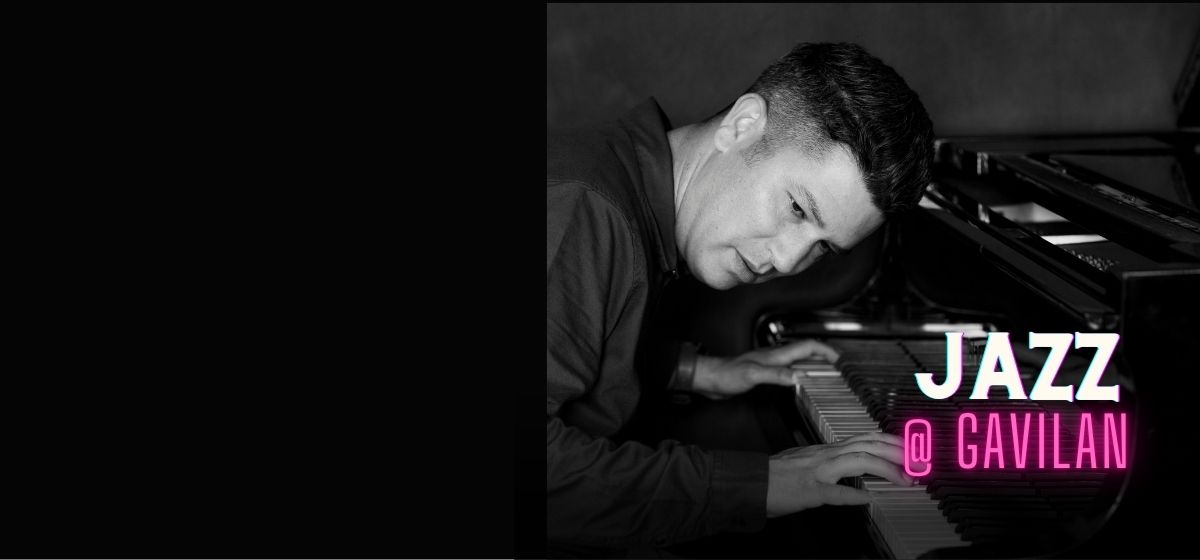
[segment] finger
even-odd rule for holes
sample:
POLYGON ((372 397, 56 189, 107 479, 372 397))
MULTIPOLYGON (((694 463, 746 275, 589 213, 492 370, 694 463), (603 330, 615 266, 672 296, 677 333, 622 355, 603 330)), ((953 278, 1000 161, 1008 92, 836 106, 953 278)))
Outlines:
POLYGON ((869 474, 880 477, 900 486, 910 486, 914 483, 913 479, 904 474, 901 467, 882 458, 866 452, 854 452, 839 455, 817 468, 818 480, 826 482, 834 482, 842 478, 869 474))
POLYGON ((803 340, 773 349, 764 357, 768 365, 785 366, 793 362, 814 357, 819 357, 831 363, 836 362, 839 356, 836 350, 822 343, 812 340, 803 340))
POLYGON ((829 505, 861 505, 871 503, 872 499, 871 494, 866 490, 858 489, 847 486, 836 484, 821 484, 819 492, 822 503, 829 505))
POLYGON ((833 445, 842 446, 852 443, 862 441, 879 441, 888 443, 894 445, 903 447, 903 438, 897 435, 881 432, 868 432, 841 440, 833 445))
POLYGON ((838 448, 838 455, 849 453, 865 452, 884 459, 896 464, 903 465, 904 461, 904 452, 901 446, 882 441, 859 441, 842 446, 838 448))
POLYGON ((753 384, 767 384, 787 386, 793 386, 797 384, 797 379, 793 376, 796 372, 786 367, 779 367, 757 366, 750 369, 749 378, 753 384))

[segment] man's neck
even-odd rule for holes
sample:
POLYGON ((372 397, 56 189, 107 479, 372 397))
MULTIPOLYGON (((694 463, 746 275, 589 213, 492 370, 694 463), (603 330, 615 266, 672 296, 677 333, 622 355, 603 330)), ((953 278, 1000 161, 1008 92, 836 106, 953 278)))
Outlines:
POLYGON ((675 210, 677 217, 685 193, 693 178, 707 159, 708 151, 704 149, 705 144, 704 139, 712 137, 711 124, 702 122, 677 128, 668 132, 668 138, 672 154, 675 210))

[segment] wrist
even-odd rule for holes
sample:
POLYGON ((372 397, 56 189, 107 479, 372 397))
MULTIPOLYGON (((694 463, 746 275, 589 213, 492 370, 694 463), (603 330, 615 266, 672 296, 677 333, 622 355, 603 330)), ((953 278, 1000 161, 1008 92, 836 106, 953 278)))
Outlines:
POLYGON ((694 370, 694 377, 691 391, 704 394, 714 387, 712 372, 722 360, 713 356, 697 355, 694 370))

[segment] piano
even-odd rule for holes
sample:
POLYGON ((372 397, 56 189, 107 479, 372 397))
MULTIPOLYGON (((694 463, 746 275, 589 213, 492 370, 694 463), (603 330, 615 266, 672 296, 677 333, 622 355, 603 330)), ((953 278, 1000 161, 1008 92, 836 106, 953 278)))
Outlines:
MULTIPOLYGON (((1200 132, 1175 131, 1163 133, 951 138, 937 141, 934 176, 917 211, 885 226, 878 267, 857 293, 838 304, 819 309, 776 306, 756 319, 752 333, 754 347, 773 346, 804 338, 821 338, 842 353, 837 363, 806 362, 793 366, 801 375, 796 390, 768 393, 793 442, 833 442, 875 429, 902 435, 906 420, 918 417, 932 421, 932 471, 912 487, 899 487, 869 475, 844 482, 876 492, 877 502, 863 509, 875 553, 883 558, 960 557, 1157 557, 1197 553, 1191 520, 1200 492, 1194 479, 1195 420, 1200 374, 1200 132), (982 430, 988 412, 1060 415, 1063 450, 1076 450, 1081 414, 1126 413, 1128 420, 1126 468, 1056 469, 1031 457, 1026 469, 964 469, 958 466, 954 419, 962 412, 976 412, 982 430), (1120 386, 1120 402, 1008 400, 1006 390, 994 386, 988 400, 968 400, 986 338, 989 332, 1009 332, 1026 392, 1031 389, 1047 351, 1028 348, 1028 333, 1119 332, 1120 340, 1099 384, 1120 386), (931 400, 919 391, 913 373, 930 372, 940 381, 946 372, 947 332, 962 332, 963 383, 949 400, 931 400)), ((1054 385, 1079 384, 1095 350, 1071 349, 1054 385)), ((787 435, 773 433, 766 438, 786 442, 787 435)), ((1063 452, 1074 468, 1075 454, 1063 452)))

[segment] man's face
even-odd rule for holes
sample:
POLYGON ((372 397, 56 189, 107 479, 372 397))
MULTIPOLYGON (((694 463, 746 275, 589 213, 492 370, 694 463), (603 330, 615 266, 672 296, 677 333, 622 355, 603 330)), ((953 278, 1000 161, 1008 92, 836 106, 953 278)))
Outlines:
POLYGON ((759 283, 782 276, 797 274, 831 252, 843 252, 854 246, 883 223, 882 214, 872 203, 861 174, 847 148, 839 143, 821 155, 809 155, 796 148, 781 148, 752 166, 747 166, 738 148, 715 154, 699 170, 684 194, 677 215, 677 239, 679 247, 694 274, 709 287, 724 290, 740 284, 759 283))

